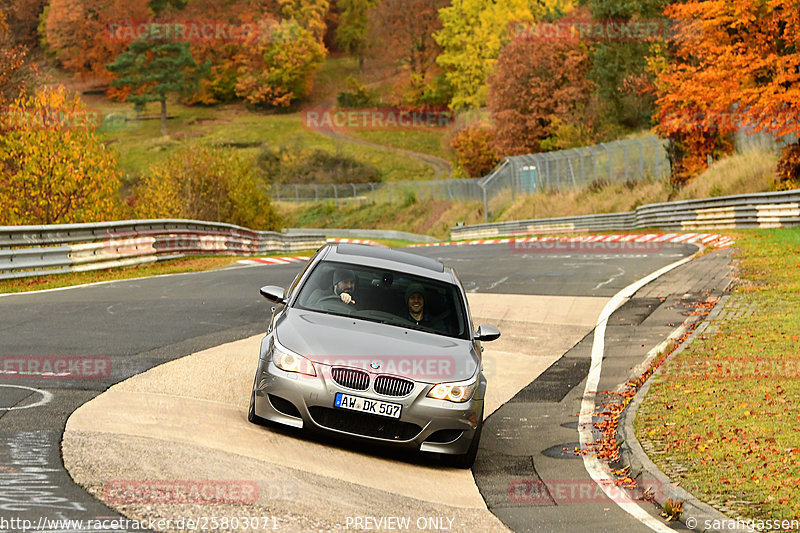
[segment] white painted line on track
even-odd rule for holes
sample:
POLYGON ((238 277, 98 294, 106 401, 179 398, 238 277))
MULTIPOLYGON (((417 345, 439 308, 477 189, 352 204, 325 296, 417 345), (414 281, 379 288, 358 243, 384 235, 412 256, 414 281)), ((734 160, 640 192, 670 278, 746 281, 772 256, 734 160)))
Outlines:
POLYGON ((50 402, 53 396, 50 392, 25 386, 16 385, 0 384, 0 387, 24 389, 41 395, 43 397, 38 401, 29 405, 17 407, 0 407, 0 411, 7 411, 27 409, 41 406, 50 402))
MULTIPOLYGON (((664 274, 692 260, 697 254, 693 255, 666 266, 622 289, 604 307, 597 320, 595 328, 591 356, 591 364, 580 408, 578 430, 582 447, 587 447, 594 439, 592 432, 593 417, 595 410, 595 397, 601 374, 604 351, 604 340, 607 323, 612 313, 627 299, 643 286, 664 274)), ((607 496, 623 510, 652 530, 661 533, 665 533, 675 531, 652 516, 616 487, 613 475, 607 465, 599 460, 596 456, 587 454, 582 456, 585 469, 607 496)))

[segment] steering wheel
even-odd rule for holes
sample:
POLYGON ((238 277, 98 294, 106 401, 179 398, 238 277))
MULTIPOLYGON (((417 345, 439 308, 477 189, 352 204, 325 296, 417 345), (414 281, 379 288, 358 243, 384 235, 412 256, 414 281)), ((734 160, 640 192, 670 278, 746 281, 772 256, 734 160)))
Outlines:
POLYGON ((335 312, 339 312, 343 309, 349 312, 355 308, 351 304, 347 304, 342 301, 338 295, 325 295, 320 298, 317 302, 320 306, 327 309, 335 312))

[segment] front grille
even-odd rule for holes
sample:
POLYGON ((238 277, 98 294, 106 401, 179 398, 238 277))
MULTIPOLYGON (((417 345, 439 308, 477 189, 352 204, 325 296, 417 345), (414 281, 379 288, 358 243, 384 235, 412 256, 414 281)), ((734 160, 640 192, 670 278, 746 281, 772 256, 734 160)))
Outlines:
POLYGON ((402 397, 408 395, 414 388, 414 382, 405 379, 382 375, 377 377, 374 384, 374 389, 377 393, 388 396, 402 397))
POLYGON ((414 424, 372 415, 312 405, 309 409, 310 414, 317 424, 329 428, 353 434, 390 440, 411 440, 420 433, 423 428, 414 424))
POLYGON ((364 391, 369 387, 369 376, 366 372, 358 370, 346 368, 337 368, 331 368, 331 376, 336 383, 342 386, 350 389, 364 391))

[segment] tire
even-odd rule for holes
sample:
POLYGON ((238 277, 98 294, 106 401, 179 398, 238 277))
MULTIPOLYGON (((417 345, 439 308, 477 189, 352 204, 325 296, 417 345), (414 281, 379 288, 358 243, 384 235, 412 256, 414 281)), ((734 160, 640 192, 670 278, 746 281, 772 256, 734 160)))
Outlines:
POLYGON ((469 469, 473 466, 477 456, 482 429, 483 425, 482 414, 481 412, 481 423, 476 429, 475 434, 466 453, 457 455, 443 454, 441 457, 443 463, 447 466, 463 469, 469 469))

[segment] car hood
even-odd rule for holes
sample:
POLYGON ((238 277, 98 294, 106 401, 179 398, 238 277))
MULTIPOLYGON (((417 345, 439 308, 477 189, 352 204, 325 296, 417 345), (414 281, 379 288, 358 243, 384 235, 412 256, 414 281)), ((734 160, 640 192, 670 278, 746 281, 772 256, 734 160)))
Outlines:
POLYGON ((480 361, 472 341, 449 337, 363 320, 292 308, 288 308, 275 323, 275 334, 278 342, 286 348, 321 364, 362 368, 370 372, 400 375, 419 381, 434 383, 465 380, 474 376, 480 361))

